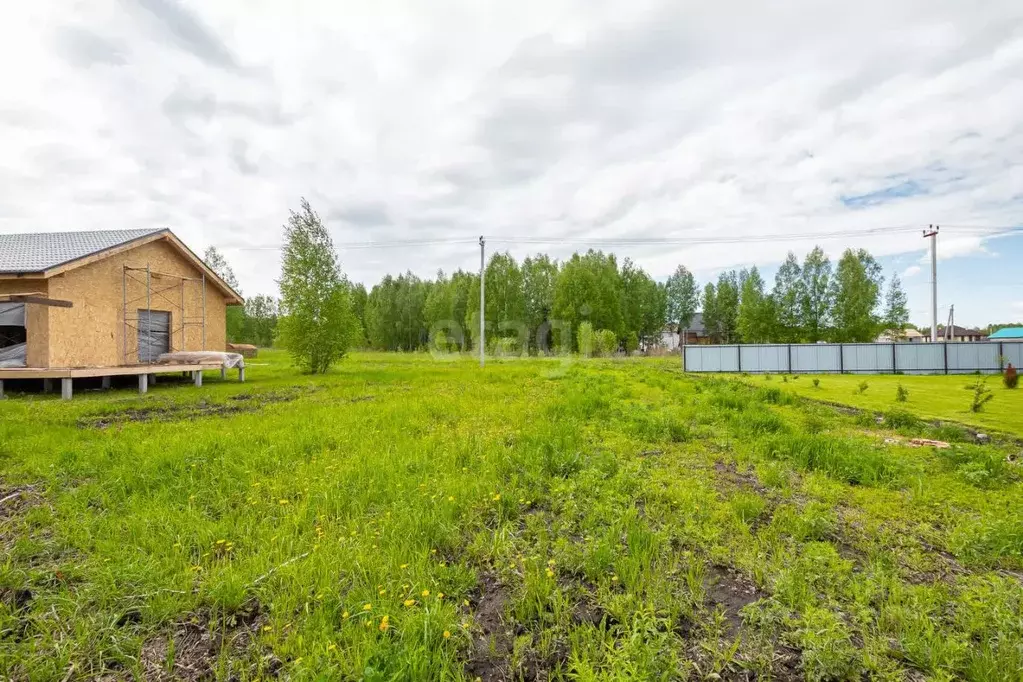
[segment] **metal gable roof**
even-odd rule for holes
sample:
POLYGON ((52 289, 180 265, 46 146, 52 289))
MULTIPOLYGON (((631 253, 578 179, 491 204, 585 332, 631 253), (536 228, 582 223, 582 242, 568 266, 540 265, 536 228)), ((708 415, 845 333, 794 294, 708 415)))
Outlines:
POLYGON ((1005 339, 1019 339, 1023 338, 1023 327, 1009 327, 1007 328, 1003 328, 990 335, 988 338, 992 340, 1005 339))
POLYGON ((65 232, 22 234, 0 234, 0 273, 10 274, 43 272, 57 266, 163 231, 165 228, 152 229, 112 230, 85 232, 65 232))

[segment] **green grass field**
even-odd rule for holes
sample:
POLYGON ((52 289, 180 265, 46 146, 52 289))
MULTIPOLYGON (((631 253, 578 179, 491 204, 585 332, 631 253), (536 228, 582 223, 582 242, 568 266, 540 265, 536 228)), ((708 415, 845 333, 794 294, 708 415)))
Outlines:
MULTIPOLYGON (((203 388, 161 381, 149 395, 79 391, 69 404, 48 396, 16 396, 0 403, 0 678, 21 680, 140 679, 553 680, 751 679, 1014 680, 1023 668, 1023 514, 1018 442, 1001 439, 980 446, 965 428, 922 422, 925 383, 906 377, 910 402, 894 410, 894 389, 873 378, 865 395, 855 398, 833 377, 822 377, 820 397, 885 410, 884 420, 799 399, 809 378, 741 381, 681 375, 676 360, 504 361, 480 370, 471 359, 443 363, 424 355, 357 354, 324 378, 295 375, 281 354, 265 353, 249 367, 249 383, 220 382, 210 374, 203 388), (947 450, 909 445, 915 435, 953 442, 947 450)), ((979 423, 1004 433, 1015 429, 997 420, 1006 397, 998 393, 979 423)), ((947 416, 955 416, 968 395, 957 387, 947 416)))
POLYGON ((951 421, 970 425, 983 430, 999 431, 1023 438, 1023 389, 1006 389, 998 375, 828 375, 766 375, 752 375, 742 378, 757 386, 764 381, 774 381, 777 386, 801 396, 816 400, 838 403, 862 409, 883 411, 898 407, 925 419, 951 421), (971 411, 974 387, 979 380, 991 391, 992 399, 984 404, 980 412, 971 411), (896 397, 899 384, 908 392, 905 402, 898 402, 896 397), (862 383, 868 384, 866 390, 859 392, 862 383))

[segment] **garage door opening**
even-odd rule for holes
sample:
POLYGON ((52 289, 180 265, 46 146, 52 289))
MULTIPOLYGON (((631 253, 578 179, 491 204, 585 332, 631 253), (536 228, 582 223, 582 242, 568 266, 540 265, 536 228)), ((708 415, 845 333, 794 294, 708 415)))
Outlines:
POLYGON ((170 312, 162 311, 152 311, 141 308, 138 312, 138 361, 145 364, 151 364, 157 361, 160 355, 170 351, 170 312))

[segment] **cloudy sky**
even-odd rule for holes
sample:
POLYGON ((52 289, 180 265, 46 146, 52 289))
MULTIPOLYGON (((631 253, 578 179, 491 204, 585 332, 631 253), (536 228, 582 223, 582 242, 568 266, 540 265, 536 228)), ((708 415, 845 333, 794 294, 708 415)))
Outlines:
POLYGON ((541 249, 560 257, 591 243, 673 238, 674 244, 621 243, 610 248, 663 279, 682 261, 704 279, 727 267, 757 263, 770 274, 789 249, 802 253, 818 241, 835 256, 846 246, 866 246, 882 257, 887 270, 903 272, 916 321, 926 318, 928 274, 919 227, 941 223, 941 306, 956 305, 957 321, 972 324, 1023 316, 1023 234, 1005 234, 1023 223, 1023 7, 1019 0, 792 1, 779 3, 646 0, 388 1, 97 0, 90 2, 8 3, 0 29, 0 232, 169 226, 197 250, 216 244, 232 262, 246 293, 274 292, 281 225, 303 195, 320 211, 338 243, 427 239, 441 244, 340 251, 350 277, 371 284, 386 272, 478 268, 478 234, 518 256, 541 249))

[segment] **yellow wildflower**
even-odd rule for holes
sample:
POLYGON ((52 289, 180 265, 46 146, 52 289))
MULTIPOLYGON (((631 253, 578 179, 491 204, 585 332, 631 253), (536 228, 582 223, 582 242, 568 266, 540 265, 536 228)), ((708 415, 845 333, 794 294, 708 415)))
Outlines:
POLYGON ((344 619, 348 619, 350 616, 349 612, 347 610, 343 612, 342 617, 344 619))
POLYGON ((379 625, 379 631, 385 632, 389 627, 389 618, 386 614, 385 616, 383 616, 379 625))
POLYGON ((408 599, 404 601, 404 606, 408 607, 412 607, 416 604, 416 600, 412 599, 408 599))
POLYGON ((278 503, 282 506, 288 505, 289 504, 289 500, 285 499, 280 499, 278 503))
POLYGON ((431 592, 427 589, 426 589, 421 592, 423 597, 428 597, 430 593, 431 592))
POLYGON ((372 605, 370 603, 366 603, 363 607, 364 612, 365 611, 369 611, 372 609, 372 605))
POLYGON ((443 637, 446 639, 448 639, 452 636, 451 635, 450 631, 445 630, 443 633, 443 637))
POLYGON ((549 577, 554 577, 554 572, 551 568, 547 568, 546 571, 546 575, 549 577))
POLYGON ((437 594, 437 599, 441 600, 444 599, 445 594, 441 592, 437 594))

